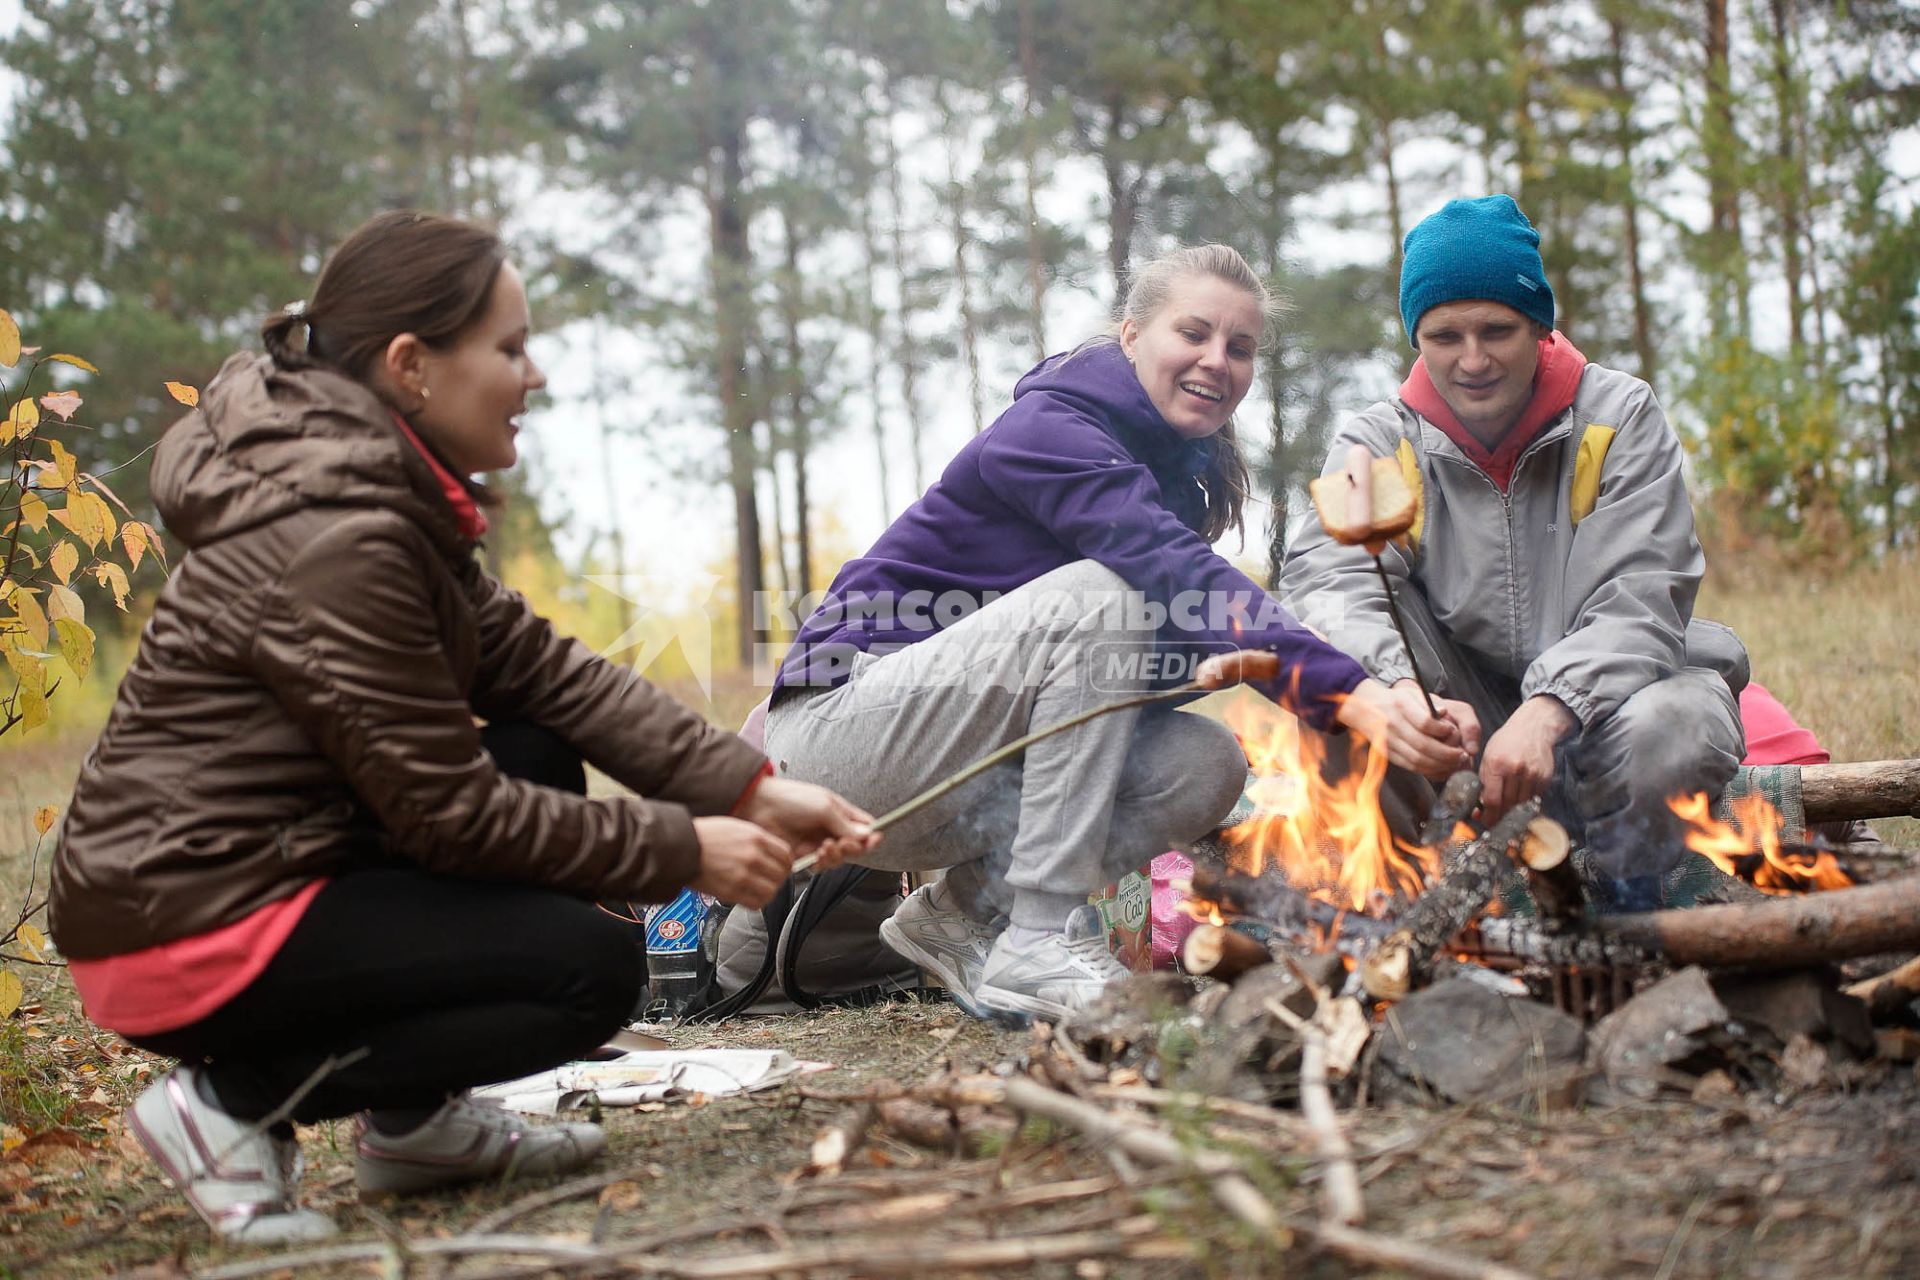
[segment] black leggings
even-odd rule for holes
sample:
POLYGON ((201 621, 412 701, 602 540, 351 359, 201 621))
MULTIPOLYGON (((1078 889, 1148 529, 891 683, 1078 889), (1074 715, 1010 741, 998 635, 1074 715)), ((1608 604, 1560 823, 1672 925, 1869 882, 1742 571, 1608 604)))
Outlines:
MULTIPOLYGON (((456 879, 397 865, 340 876, 320 891, 266 969, 247 988, 209 1016, 184 1028, 127 1039, 146 1049, 202 1066, 223 1107, 242 1119, 259 1119, 278 1108, 329 1059, 365 1049, 364 1055, 327 1073, 291 1112, 302 1124, 368 1109, 399 1110, 436 1107, 452 1091, 543 1070, 593 1050, 619 1028, 636 1003, 644 965, 628 927, 584 900, 537 887, 456 879)), ((489 732, 488 747, 508 773, 575 790, 558 742, 540 731, 489 732), (518 749, 531 745, 532 759, 519 758, 518 749)))

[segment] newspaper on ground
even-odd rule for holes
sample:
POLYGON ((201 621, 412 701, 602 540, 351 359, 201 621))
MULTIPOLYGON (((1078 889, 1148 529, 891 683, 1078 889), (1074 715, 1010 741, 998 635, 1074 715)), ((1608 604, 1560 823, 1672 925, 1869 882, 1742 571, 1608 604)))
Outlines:
POLYGON ((518 1079, 475 1088, 471 1096, 495 1100, 508 1109, 545 1116, 585 1105, 594 1098, 604 1107, 624 1106, 696 1095, 721 1097, 773 1087, 801 1073, 825 1068, 825 1064, 802 1062, 783 1050, 710 1049, 706 1050, 635 1050, 601 1060, 577 1061, 518 1079))

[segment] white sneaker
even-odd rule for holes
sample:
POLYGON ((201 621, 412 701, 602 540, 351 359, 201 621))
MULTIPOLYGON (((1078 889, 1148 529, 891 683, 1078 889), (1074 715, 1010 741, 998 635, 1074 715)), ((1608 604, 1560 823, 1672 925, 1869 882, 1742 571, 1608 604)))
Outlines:
POLYGON ((536 1124, 502 1108, 463 1096, 456 1096, 424 1123, 404 1135, 385 1135, 360 1116, 355 1152, 356 1182, 361 1191, 382 1194, 402 1194, 476 1180, 550 1175, 570 1171, 598 1157, 606 1142, 600 1126, 584 1122, 536 1124))
POLYGON ((128 1127, 218 1237, 239 1243, 264 1244, 320 1240, 337 1234, 327 1215, 297 1207, 294 1194, 302 1168, 296 1141, 255 1130, 252 1124, 229 1115, 202 1098, 196 1069, 182 1065, 144 1090, 128 1114, 128 1127))
POLYGON ((1010 931, 996 941, 973 996, 982 1007, 999 1013, 1059 1019, 1090 1005, 1114 982, 1129 976, 1129 972, 1112 954, 1098 909, 1090 905, 1073 910, 1062 933, 1049 934, 1023 948, 1012 943, 1010 931))
POLYGON ((938 888, 941 901, 948 898, 938 881, 915 889, 878 928, 880 938, 890 949, 934 976, 948 991, 955 1004, 973 1017, 984 1017, 972 998, 1000 929, 979 923, 962 911, 939 905, 934 895, 938 888))

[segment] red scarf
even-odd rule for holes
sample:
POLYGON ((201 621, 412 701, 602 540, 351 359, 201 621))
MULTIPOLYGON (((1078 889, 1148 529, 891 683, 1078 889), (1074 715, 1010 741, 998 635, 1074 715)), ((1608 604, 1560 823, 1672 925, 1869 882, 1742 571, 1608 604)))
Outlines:
POLYGON ((453 512, 459 531, 469 540, 477 540, 487 532, 489 525, 466 488, 426 447, 404 418, 395 412, 394 419, 403 434, 425 461, 439 482, 453 512))
POLYGON ((1505 493, 1520 455, 1540 435, 1545 426, 1571 405, 1587 360, 1557 329, 1539 342, 1539 355, 1531 396, 1515 424, 1491 451, 1460 423, 1431 380, 1422 358, 1417 359, 1400 391, 1400 397, 1411 409, 1436 425, 1505 493))

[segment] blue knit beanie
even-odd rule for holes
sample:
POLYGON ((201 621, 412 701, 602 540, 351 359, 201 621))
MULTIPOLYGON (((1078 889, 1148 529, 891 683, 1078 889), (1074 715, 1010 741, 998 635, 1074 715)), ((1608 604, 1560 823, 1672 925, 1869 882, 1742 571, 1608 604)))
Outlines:
POLYGON ((1473 199, 1454 199, 1411 229, 1404 239, 1400 291, 1401 315, 1411 344, 1420 318, 1434 306, 1454 301, 1487 300, 1504 304, 1552 329, 1555 315, 1554 297, 1544 272, 1538 234, 1511 196, 1500 194, 1473 199))

